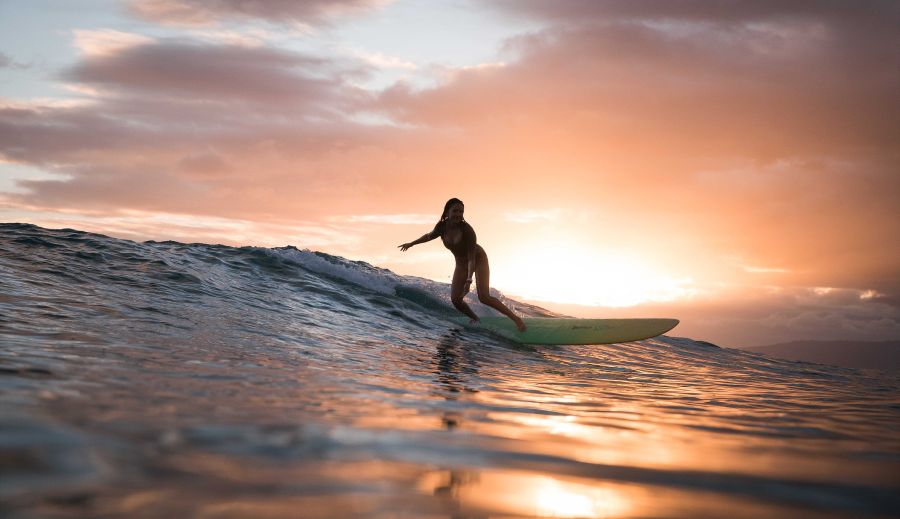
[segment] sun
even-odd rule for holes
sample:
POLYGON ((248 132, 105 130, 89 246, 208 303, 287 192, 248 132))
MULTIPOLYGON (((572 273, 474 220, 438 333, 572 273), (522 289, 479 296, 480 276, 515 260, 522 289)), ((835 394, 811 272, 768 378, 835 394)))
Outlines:
POLYGON ((692 291, 687 286, 691 280, 686 278, 678 279, 663 274, 641 258, 623 253, 599 252, 565 241, 549 244, 543 242, 539 248, 517 250, 512 259, 492 270, 492 284, 508 295, 521 297, 529 300, 592 306, 625 307, 651 301, 669 301, 688 296, 692 291))

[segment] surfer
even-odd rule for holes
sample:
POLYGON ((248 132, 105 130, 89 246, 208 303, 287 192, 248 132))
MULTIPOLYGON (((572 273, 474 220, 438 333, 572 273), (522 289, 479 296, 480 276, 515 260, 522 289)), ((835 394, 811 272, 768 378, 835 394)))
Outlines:
POLYGON ((464 297, 470 290, 474 275, 477 280, 477 292, 479 301, 499 311, 514 321, 519 331, 526 331, 526 326, 522 319, 517 316, 496 297, 491 296, 489 283, 490 271, 487 255, 483 248, 476 243, 476 235, 473 228, 464 219, 464 203, 456 198, 451 198, 445 205, 441 218, 432 231, 411 242, 398 246, 403 252, 415 245, 441 237, 443 244, 453 253, 456 263, 451 286, 451 302, 461 312, 470 317, 472 323, 478 322, 479 318, 464 301, 464 297))

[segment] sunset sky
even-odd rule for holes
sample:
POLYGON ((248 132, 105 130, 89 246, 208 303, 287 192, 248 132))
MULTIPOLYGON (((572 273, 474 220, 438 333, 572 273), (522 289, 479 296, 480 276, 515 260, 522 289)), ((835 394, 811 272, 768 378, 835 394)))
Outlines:
POLYGON ((683 323, 672 333, 729 346, 750 346, 797 339, 898 340, 900 328, 900 1, 754 1, 320 0, 29 0, 0 0, 0 221, 75 228, 126 238, 308 248, 361 260, 402 273, 448 282, 454 260, 437 240, 402 253, 396 247, 431 230, 447 198, 459 197, 491 260, 492 285, 505 294, 573 315, 675 317, 683 323))

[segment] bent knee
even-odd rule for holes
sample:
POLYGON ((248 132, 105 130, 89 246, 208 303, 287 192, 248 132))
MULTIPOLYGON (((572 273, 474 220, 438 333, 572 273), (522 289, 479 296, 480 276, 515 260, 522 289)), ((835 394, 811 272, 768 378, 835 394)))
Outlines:
POLYGON ((479 301, 483 304, 488 304, 492 301, 493 297, 488 294, 479 294, 478 297, 479 301))
POLYGON ((454 296, 452 297, 451 298, 451 303, 455 306, 459 306, 463 301, 463 296, 454 296))

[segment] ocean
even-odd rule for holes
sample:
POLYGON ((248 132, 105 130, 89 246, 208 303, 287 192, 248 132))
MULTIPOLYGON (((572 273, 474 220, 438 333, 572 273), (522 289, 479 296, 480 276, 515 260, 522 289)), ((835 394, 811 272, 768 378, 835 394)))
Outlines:
MULTIPOLYGON (((625 344, 525 348, 488 333, 455 324, 446 284, 402 275, 361 262, 309 250, 123 240, 69 229, 53 230, 25 224, 1 224, 0 239, 0 514, 5 518, 248 518, 729 517, 900 517, 900 376, 896 373, 785 361, 674 335, 625 344)), ((503 298, 523 315, 552 315, 542 309, 503 298)), ((494 314, 469 296, 477 313, 494 314)))

